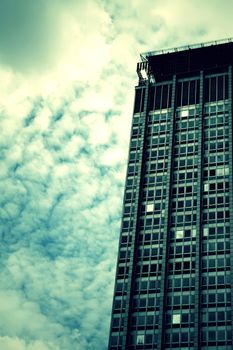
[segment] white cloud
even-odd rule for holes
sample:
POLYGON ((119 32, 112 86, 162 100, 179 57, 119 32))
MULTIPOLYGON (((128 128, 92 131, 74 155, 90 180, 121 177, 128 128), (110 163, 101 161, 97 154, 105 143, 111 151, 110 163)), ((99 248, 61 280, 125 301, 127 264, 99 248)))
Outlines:
POLYGON ((130 5, 126 2, 58 0, 50 1, 40 0, 25 8, 27 1, 3 0, 0 9, 7 11, 6 18, 10 18, 10 4, 18 9, 14 14, 16 21, 12 27, 4 20, 0 25, 0 49, 0 74, 2 83, 0 87, 0 141, 2 165, 0 175, 1 235, 3 250, 1 258, 0 309, 0 347, 5 350, 70 350, 75 348, 85 350, 103 350, 107 343, 121 212, 121 205, 129 138, 136 64, 140 52, 182 44, 232 36, 231 11, 233 4, 226 0, 201 3, 201 1, 135 1, 130 5), (25 27, 19 29, 14 38, 10 35, 25 22, 25 27), (24 18, 28 14, 34 14, 31 18, 24 18), (22 45, 14 45, 16 40, 22 45))
POLYGON ((46 344, 40 341, 35 341, 28 343, 27 343, 22 339, 15 337, 11 337, 3 336, 5 337, 0 337, 0 347, 5 350, 58 350, 51 344, 46 344))

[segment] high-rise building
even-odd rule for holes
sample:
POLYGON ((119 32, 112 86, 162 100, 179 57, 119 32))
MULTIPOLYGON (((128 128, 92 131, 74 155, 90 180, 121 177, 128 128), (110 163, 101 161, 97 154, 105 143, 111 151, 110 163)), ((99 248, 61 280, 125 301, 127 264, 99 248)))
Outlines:
POLYGON ((232 81, 233 43, 230 39, 221 41, 144 54, 137 66, 139 81, 136 89, 124 199, 122 224, 120 238, 109 345, 109 350, 152 349, 233 349, 233 195, 232 142, 233 133, 232 116, 232 81))

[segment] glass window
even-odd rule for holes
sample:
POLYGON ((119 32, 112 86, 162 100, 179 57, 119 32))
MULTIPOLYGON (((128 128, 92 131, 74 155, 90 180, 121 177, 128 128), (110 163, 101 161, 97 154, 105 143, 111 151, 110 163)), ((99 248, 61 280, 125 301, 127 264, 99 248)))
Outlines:
POLYGON ((153 212, 154 208, 154 204, 152 203, 148 203, 146 206, 146 211, 149 212, 153 212))
POLYGON ((204 228, 203 230, 203 234, 204 236, 208 236, 209 230, 209 228, 204 228))
POLYGON ((184 236, 184 230, 177 230, 176 233, 176 237, 177 239, 185 237, 184 236))
POLYGON ((172 324, 180 324, 181 320, 181 315, 179 314, 173 314, 172 317, 172 324))
POLYGON ((196 237, 196 229, 192 229, 191 231, 192 235, 192 237, 196 237))
POLYGON ((117 345, 118 337, 116 336, 111 336, 111 345, 117 345))
POLYGON ((137 344, 139 345, 140 344, 144 344, 144 335, 137 335, 137 344))
POLYGON ((189 113, 189 111, 187 110, 182 110, 180 114, 182 118, 183 117, 188 117, 189 113))

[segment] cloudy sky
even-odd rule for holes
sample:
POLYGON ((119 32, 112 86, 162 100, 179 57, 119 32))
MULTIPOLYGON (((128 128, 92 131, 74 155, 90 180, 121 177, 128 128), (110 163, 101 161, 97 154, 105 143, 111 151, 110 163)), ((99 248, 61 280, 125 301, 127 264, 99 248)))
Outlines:
POLYGON ((233 4, 232 0, 136 0, 132 1, 114 0, 0 0, 0 191, 0 222, 1 246, 0 265, 0 349, 8 350, 105 350, 107 346, 122 202, 134 90, 137 80, 135 69, 141 52, 224 38, 233 36, 232 12, 233 4))

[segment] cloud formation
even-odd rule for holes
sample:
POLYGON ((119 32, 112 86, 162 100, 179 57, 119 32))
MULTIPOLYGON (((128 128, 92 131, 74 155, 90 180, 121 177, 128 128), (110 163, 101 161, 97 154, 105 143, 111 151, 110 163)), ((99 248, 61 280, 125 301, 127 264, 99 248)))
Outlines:
POLYGON ((73 0, 31 1, 3 0, 0 4, 0 74, 2 82, 0 86, 0 145, 1 153, 0 189, 1 263, 0 303, 0 348, 7 350, 93 350, 106 349, 108 336, 124 182, 133 97, 133 87, 136 83, 135 68, 140 52, 232 36, 230 12, 233 6, 230 1, 213 1, 209 2, 177 0, 134 1, 129 7, 129 3, 92 0, 81 2, 73 0))

